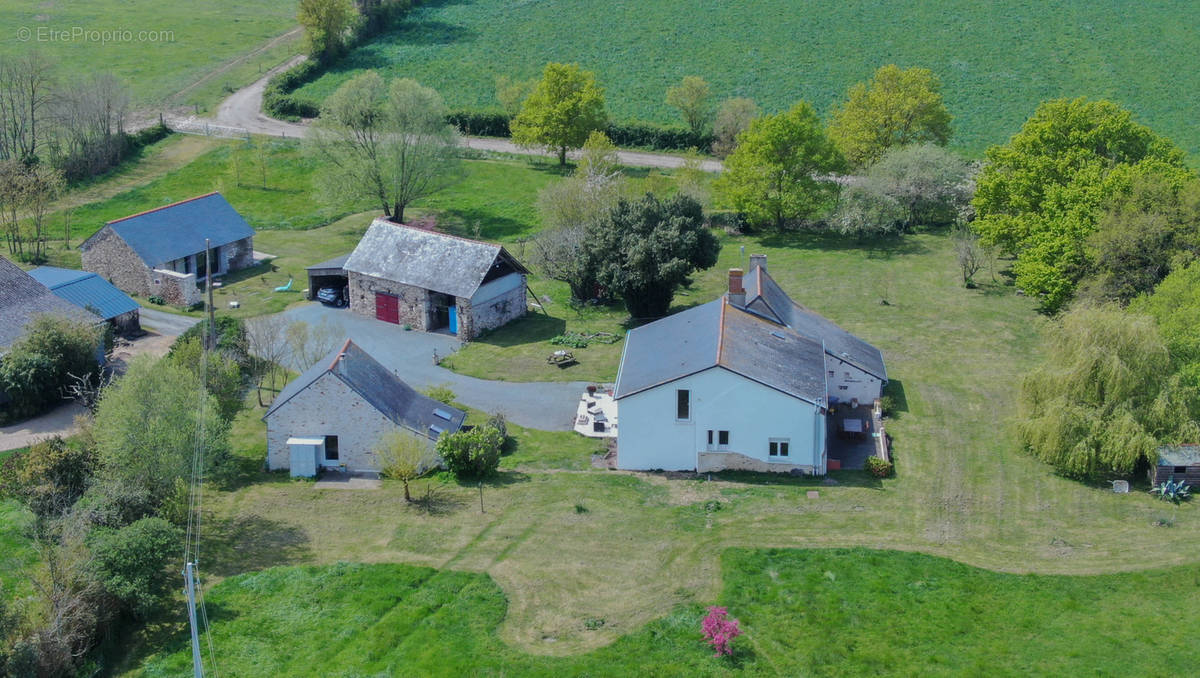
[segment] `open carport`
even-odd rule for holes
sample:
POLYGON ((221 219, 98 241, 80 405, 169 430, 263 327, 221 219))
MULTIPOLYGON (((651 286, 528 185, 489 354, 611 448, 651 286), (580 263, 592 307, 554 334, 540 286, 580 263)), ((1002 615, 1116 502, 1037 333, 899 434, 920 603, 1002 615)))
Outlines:
POLYGON ((345 263, 350 255, 348 253, 333 259, 310 266, 306 268, 308 279, 308 287, 307 298, 315 301, 317 290, 323 287, 333 286, 344 287, 348 284, 348 278, 344 268, 345 263))

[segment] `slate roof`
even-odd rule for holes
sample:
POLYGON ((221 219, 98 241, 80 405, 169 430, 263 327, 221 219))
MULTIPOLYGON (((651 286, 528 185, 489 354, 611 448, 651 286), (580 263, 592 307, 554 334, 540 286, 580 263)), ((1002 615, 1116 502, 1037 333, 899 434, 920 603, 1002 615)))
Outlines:
POLYGON ((523 274, 529 272, 501 246, 376 219, 370 226, 345 264, 345 270, 414 286, 457 297, 471 298, 493 268, 507 264, 523 274))
POLYGON ((887 380, 886 369, 881 352, 873 346, 840 327, 825 317, 794 302, 763 268, 756 266, 744 277, 743 282, 746 292, 746 309, 784 325, 824 345, 826 353, 843 360, 882 380, 887 380))
MULTIPOLYGON (((434 426, 445 432, 455 432, 461 427, 466 415, 463 411, 432 399, 416 391, 348 339, 341 348, 336 349, 285 387, 262 418, 267 419, 293 397, 327 373, 335 376, 396 425, 433 439, 439 435, 430 428, 434 426), (448 419, 437 415, 438 410, 448 415, 448 419)), ((330 407, 336 407, 338 403, 330 403, 330 407)))
POLYGON ((103 319, 108 320, 129 312, 139 310, 139 305, 131 298, 95 273, 54 267, 42 266, 29 271, 30 276, 47 287, 57 296, 79 307, 93 311, 103 319))
POLYGON ((1185 444, 1187 445, 1165 446, 1158 448, 1158 466, 1187 466, 1200 465, 1200 444, 1185 444))
POLYGON ((215 248, 253 236, 256 232, 220 193, 214 192, 112 221, 80 245, 80 249, 88 249, 93 239, 109 228, 129 245, 149 267, 159 267, 168 262, 204 251, 206 238, 211 241, 211 246, 215 248))
POLYGON ((824 356, 821 344, 793 330, 736 307, 722 298, 667 317, 628 332, 614 395, 618 399, 718 366, 791 396, 822 406, 826 395, 824 356))
POLYGON ((26 325, 38 315, 48 313, 59 315, 85 322, 99 322, 97 316, 55 295, 51 290, 4 257, 0 256, 0 349, 8 347, 21 337, 26 325))

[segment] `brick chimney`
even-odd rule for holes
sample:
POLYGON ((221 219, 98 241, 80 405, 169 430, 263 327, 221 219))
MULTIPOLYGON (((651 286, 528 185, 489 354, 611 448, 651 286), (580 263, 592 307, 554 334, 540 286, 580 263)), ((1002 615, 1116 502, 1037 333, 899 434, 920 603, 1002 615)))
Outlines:
POLYGON ((743 270, 739 268, 731 268, 728 274, 728 297, 731 304, 740 307, 744 307, 745 303, 745 290, 743 286, 743 270))
POLYGON ((767 270, 767 256, 764 254, 751 254, 749 260, 749 270, 752 271, 756 268, 761 268, 765 273, 767 270))

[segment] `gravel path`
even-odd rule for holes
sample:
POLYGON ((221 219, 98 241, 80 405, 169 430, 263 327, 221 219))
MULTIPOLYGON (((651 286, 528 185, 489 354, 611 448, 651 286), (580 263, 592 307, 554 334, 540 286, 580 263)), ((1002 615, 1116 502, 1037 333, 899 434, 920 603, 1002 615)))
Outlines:
MULTIPOLYGON (((406 331, 399 327, 341 309, 330 308, 316 302, 289 309, 282 314, 290 321, 302 320, 312 325, 328 320, 382 364, 392 370, 413 387, 422 390, 434 385, 446 384, 454 391, 459 402, 486 412, 502 411, 509 420, 523 427, 554 431, 572 430, 578 401, 588 382, 515 382, 484 380, 462 375, 433 364, 433 351, 444 357, 462 346, 457 338, 447 334, 406 331)), ((301 370, 308 366, 292 365, 293 369, 301 370)))
MULTIPOLYGON (((221 103, 214 118, 189 117, 185 118, 171 117, 170 122, 207 123, 244 129, 252 133, 293 138, 304 137, 309 129, 307 123, 294 123, 277 120, 262 114, 263 91, 269 78, 281 70, 290 67, 303 60, 304 56, 299 56, 269 72, 261 79, 236 92, 221 103)), ((622 150, 617 153, 620 162, 626 166, 671 169, 681 167, 686 160, 680 156, 661 153, 622 150)), ((552 157, 552 153, 543 150, 522 148, 505 139, 486 137, 462 137, 461 145, 467 148, 503 153, 552 157)), ((716 173, 723 169, 719 160, 707 159, 702 162, 702 169, 716 173)), ((579 152, 572 152, 568 157, 577 158, 579 152)))

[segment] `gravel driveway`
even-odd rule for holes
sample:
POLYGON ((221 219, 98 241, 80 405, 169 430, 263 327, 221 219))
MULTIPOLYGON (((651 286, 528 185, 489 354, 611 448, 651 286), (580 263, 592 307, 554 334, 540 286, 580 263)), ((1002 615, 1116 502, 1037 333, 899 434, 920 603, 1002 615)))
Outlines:
POLYGON ((334 309, 315 302, 287 310, 282 315, 290 321, 302 320, 313 325, 327 319, 382 364, 391 369, 414 388, 424 389, 434 385, 447 384, 456 393, 458 402, 486 412, 502 411, 509 420, 523 427, 556 431, 571 430, 579 398, 588 382, 512 382, 484 380, 462 375, 433 364, 433 351, 444 357, 462 346, 460 341, 451 335, 414 331, 404 331, 401 327, 356 314, 346 309, 334 309))

